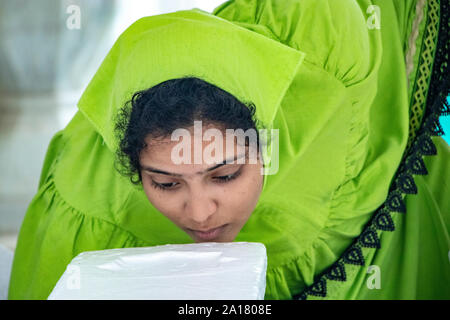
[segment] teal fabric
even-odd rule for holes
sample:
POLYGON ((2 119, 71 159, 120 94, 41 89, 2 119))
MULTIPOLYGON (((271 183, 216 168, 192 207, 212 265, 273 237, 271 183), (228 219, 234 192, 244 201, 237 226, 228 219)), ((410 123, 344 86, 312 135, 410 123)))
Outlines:
MULTIPOLYGON (((258 117, 267 129, 279 129, 279 171, 265 177, 264 188, 254 212, 235 241, 264 242, 268 255, 266 299, 289 299, 314 281, 315 276, 334 263, 359 234, 374 212, 385 200, 392 180, 401 160, 408 139, 409 99, 404 60, 404 44, 408 35, 408 24, 413 20, 413 1, 403 8, 390 1, 348 0, 246 1, 227 1, 211 14, 195 9, 140 19, 124 32, 108 54, 78 103, 79 110, 66 128, 55 134, 48 148, 37 193, 30 205, 21 229, 14 260, 9 295, 10 299, 45 299, 73 257, 83 251, 189 242, 193 241, 151 205, 141 187, 134 186, 114 170, 114 153, 117 147, 112 126, 118 110, 134 91, 152 86, 165 80, 186 75, 198 76, 227 90, 242 100, 255 102, 258 117), (373 4, 379 5, 383 16, 383 28, 368 29, 366 8, 373 4)), ((448 264, 450 207, 444 200, 449 193, 450 169, 450 149, 438 137, 439 156, 427 159, 431 175, 418 178, 419 194, 407 198, 408 214, 395 216, 396 232, 381 234, 382 248, 377 250, 367 249, 366 267, 350 266, 346 282, 330 282, 327 299, 373 299, 450 298, 449 289, 441 284, 450 279, 448 264), (366 284, 368 265, 380 266, 382 288, 369 290, 366 284)))
MULTIPOLYGON (((444 116, 440 118, 440 122, 445 133, 446 133, 443 137, 443 138, 450 146, 450 117, 444 117, 444 116)), ((447 100, 450 105, 450 97, 447 97, 447 100)))

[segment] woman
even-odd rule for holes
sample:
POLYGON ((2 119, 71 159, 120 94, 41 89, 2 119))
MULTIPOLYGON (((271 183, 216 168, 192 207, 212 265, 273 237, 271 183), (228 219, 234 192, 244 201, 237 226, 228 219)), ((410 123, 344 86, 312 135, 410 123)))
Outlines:
MULTIPOLYGON (((12 271, 9 298, 46 298, 72 258, 82 251, 200 241, 253 241, 265 243, 268 254, 266 299, 418 299, 449 298, 448 233, 450 223, 448 193, 450 149, 439 136, 437 117, 447 112, 442 107, 449 89, 448 68, 448 3, 443 1, 326 0, 270 1, 227 1, 210 15, 196 9, 140 19, 123 33, 107 56, 78 103, 79 111, 66 128, 56 134, 50 144, 41 176, 39 191, 31 203, 20 232, 12 271), (168 135, 175 128, 187 129, 187 137, 196 138, 193 120, 203 120, 201 129, 247 128, 276 133, 266 141, 256 138, 259 145, 268 145, 267 152, 259 153, 255 164, 242 164, 243 175, 220 186, 217 181, 235 176, 241 168, 234 164, 219 166, 216 173, 207 171, 211 164, 174 164, 171 155, 175 145, 168 135), (224 114, 197 112, 212 110, 222 104, 224 114), (155 189, 160 187, 178 189, 174 191, 155 189), (177 110, 168 115, 166 106, 177 110), (182 89, 187 80, 189 90, 182 89), (265 175, 257 174, 264 167, 265 175)), ((199 149, 202 153, 208 146, 201 144, 199 149)), ((254 150, 246 142, 244 150, 254 150)))
POLYGON ((234 240, 255 208, 263 186, 263 177, 259 138, 255 123, 253 106, 246 106, 231 95, 217 87, 197 78, 184 78, 169 80, 133 95, 131 108, 123 109, 116 127, 121 143, 118 155, 121 160, 125 175, 138 177, 137 182, 143 189, 149 200, 156 208, 190 236, 196 242, 212 241, 219 242, 230 242, 234 240), (214 129, 210 138, 205 137, 214 129), (180 137, 174 136, 180 131, 180 137))

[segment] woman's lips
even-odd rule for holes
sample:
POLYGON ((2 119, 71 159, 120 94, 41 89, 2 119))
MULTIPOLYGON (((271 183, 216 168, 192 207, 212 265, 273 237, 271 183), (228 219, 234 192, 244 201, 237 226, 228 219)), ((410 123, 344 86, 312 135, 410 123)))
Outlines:
POLYGON ((219 227, 205 231, 201 231, 190 229, 189 229, 195 236, 197 238, 201 240, 209 241, 215 239, 220 236, 223 232, 223 230, 226 226, 226 224, 219 227))

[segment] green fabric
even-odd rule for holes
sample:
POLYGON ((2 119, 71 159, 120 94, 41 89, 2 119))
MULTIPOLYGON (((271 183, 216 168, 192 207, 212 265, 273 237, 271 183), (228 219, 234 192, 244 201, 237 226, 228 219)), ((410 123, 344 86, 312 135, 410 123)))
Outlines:
MULTIPOLYGON (((423 176, 415 176, 415 180, 418 190, 418 195, 406 195, 406 214, 400 213, 392 213, 395 226, 395 232, 383 232, 381 238, 381 249, 373 249, 363 248, 364 256, 366 261, 364 267, 350 265, 346 265, 349 280, 345 282, 329 281, 327 299, 420 299, 450 299, 450 270, 449 266, 450 252, 450 204, 448 200, 450 193, 450 147, 441 137, 432 138, 437 148, 438 156, 424 157, 425 164, 430 174, 423 176), (371 270, 372 266, 378 267, 379 283, 379 288, 372 288, 375 272, 371 270)), ((308 296, 309 301, 319 297, 308 296)))
MULTIPOLYGON (((333 263, 361 232, 373 212, 386 199, 391 181, 399 164, 408 139, 408 99, 404 61, 405 29, 399 30, 411 13, 399 14, 391 1, 342 1, 338 0, 260 1, 228 1, 216 9, 213 15, 198 10, 184 11, 141 19, 125 31, 111 50, 79 101, 79 110, 66 128, 55 135, 47 152, 38 190, 29 207, 20 232, 12 270, 9 299, 45 299, 73 257, 82 251, 191 242, 190 238, 151 205, 141 187, 134 186, 114 170, 114 153, 117 143, 112 132, 116 112, 135 90, 146 88, 168 79, 186 75, 198 76, 227 90, 242 100, 254 102, 265 127, 279 129, 279 172, 265 177, 263 193, 252 215, 235 241, 255 241, 265 243, 268 254, 266 299, 288 299, 313 282, 314 277, 333 263), (381 6, 383 28, 368 30, 366 9, 371 3, 381 6)), ((450 205, 443 200, 449 194, 450 168, 450 149, 438 138, 438 156, 426 160, 431 175, 417 178, 419 194, 407 198, 408 214, 395 216, 396 232, 382 234, 380 250, 367 249, 368 265, 350 268, 347 282, 330 282, 328 298, 347 299, 382 298, 449 298, 449 289, 443 285, 450 277, 448 265, 450 205), (367 289, 367 266, 377 264, 381 269, 382 289, 367 289)))

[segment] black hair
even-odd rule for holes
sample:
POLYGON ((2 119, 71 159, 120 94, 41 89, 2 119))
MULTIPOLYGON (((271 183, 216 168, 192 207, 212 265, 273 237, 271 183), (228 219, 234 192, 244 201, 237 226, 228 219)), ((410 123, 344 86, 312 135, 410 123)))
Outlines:
POLYGON ((255 117, 256 106, 250 102, 245 103, 240 101, 230 93, 214 85, 196 77, 184 77, 165 81, 148 89, 136 92, 132 96, 119 111, 115 124, 115 133, 119 142, 119 147, 116 153, 116 169, 122 174, 130 178, 131 182, 136 185, 142 183, 139 158, 141 151, 146 148, 145 138, 149 135, 153 138, 161 138, 170 137, 174 130, 180 128, 189 128, 193 126, 195 120, 202 121, 203 125, 212 124, 216 125, 220 128, 249 130, 254 129, 257 135, 257 145, 259 150, 259 136, 257 128, 258 121, 255 117))

